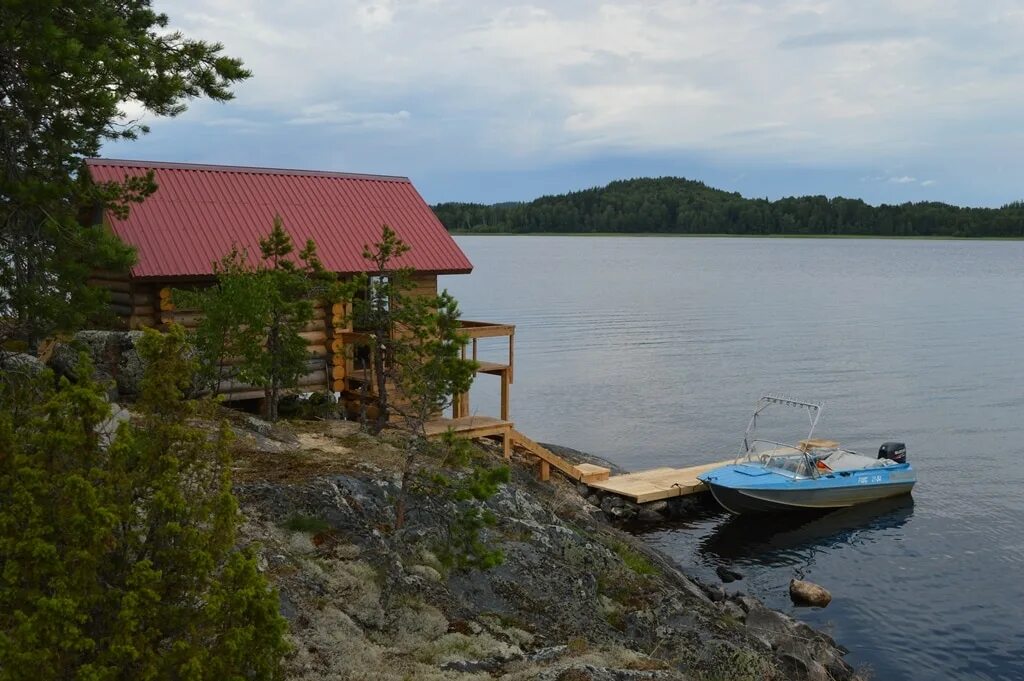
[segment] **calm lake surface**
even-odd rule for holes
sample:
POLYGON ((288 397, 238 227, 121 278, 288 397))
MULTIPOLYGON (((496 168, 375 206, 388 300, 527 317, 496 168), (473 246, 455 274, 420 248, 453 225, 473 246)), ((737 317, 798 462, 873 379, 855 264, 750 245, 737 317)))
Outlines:
MULTIPOLYGON (((591 452, 628 469, 691 465, 736 456, 753 405, 762 392, 776 391, 827 403, 817 433, 870 455, 886 440, 905 440, 919 479, 913 498, 831 514, 811 522, 743 522, 709 506, 698 518, 645 532, 646 540, 675 557, 691 573, 714 581, 714 567, 724 564, 740 570, 746 578, 732 585, 831 633, 851 651, 850 662, 872 668, 876 679, 1024 679, 1024 242, 777 239, 574 237, 457 237, 476 268, 471 276, 441 278, 461 303, 465 318, 517 324, 512 419, 530 437, 591 452), (832 590, 834 601, 824 610, 792 608, 787 595, 788 579, 798 572, 832 590)), ((498 379, 481 375, 473 392, 473 412, 498 415, 498 379)), ((780 422, 792 441, 804 435, 805 421, 780 422)), ((494 346, 481 344, 483 358, 501 356, 494 346)))

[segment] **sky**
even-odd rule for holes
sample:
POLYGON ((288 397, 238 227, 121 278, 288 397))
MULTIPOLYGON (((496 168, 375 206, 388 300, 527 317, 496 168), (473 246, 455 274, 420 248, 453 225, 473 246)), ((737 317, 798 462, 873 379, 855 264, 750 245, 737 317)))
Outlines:
POLYGON ((794 0, 556 1, 525 4, 491 0, 153 0, 185 36, 220 42, 254 73, 225 105, 196 99, 178 118, 144 117, 152 132, 139 140, 105 145, 107 157, 408 175, 428 201, 514 201, 599 185, 628 177, 678 175, 757 198, 817 194, 860 197, 872 203, 935 200, 965 205, 996 206, 1024 198, 1024 2, 1003 0, 794 0))

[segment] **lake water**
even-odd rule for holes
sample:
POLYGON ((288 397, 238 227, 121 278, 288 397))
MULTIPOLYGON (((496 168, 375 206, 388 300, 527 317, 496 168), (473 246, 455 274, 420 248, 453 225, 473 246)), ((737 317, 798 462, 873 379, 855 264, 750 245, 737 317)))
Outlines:
MULTIPOLYGON (((476 266, 473 275, 441 279, 461 302, 465 318, 516 323, 516 372, 511 411, 518 428, 537 440, 561 444, 602 456, 628 469, 692 465, 735 456, 754 403, 762 392, 775 391, 826 402, 817 434, 872 455, 885 440, 903 440, 920 478, 912 498, 839 512, 811 522, 748 522, 709 508, 689 521, 645 532, 646 538, 696 575, 713 580, 716 565, 731 565, 746 576, 734 586, 829 632, 851 650, 850 662, 872 668, 876 679, 1024 679, 1024 242, 997 242, 793 239, 542 237, 458 237, 458 242, 476 266), (835 599, 827 609, 794 609, 787 598, 788 579, 798 572, 830 589, 835 599)), ((473 412, 498 414, 498 379, 482 375, 473 390, 473 412)), ((788 440, 802 436, 795 421, 788 440)), ((483 349, 501 357, 493 342, 483 349)))

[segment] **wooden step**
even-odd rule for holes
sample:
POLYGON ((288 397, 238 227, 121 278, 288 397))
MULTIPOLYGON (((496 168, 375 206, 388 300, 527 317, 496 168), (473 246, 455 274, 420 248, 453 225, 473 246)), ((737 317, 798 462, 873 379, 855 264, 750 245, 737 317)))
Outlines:
MULTIPOLYGON (((511 433, 513 446, 523 449, 537 457, 543 462, 554 467, 573 480, 584 482, 606 480, 610 474, 609 469, 591 464, 582 464, 576 465, 555 454, 548 449, 519 432, 513 429, 511 433)), ((541 474, 542 479, 546 479, 546 470, 542 465, 541 474)))
POLYGON ((578 480, 588 484, 608 480, 610 476, 610 469, 608 468, 587 463, 582 463, 575 466, 576 470, 580 476, 578 480))

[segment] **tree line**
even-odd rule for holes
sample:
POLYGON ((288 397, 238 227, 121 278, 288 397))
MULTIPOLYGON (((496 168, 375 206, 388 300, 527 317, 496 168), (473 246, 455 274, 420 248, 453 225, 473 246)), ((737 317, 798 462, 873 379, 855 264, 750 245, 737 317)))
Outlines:
POLYGON ((939 202, 923 202, 873 206, 860 199, 819 196, 788 197, 773 201, 766 198, 748 198, 676 176, 614 181, 605 186, 557 195, 543 196, 529 202, 487 204, 452 202, 436 204, 433 210, 448 230, 482 233, 651 233, 765 235, 834 235, 1024 238, 1024 202, 1018 201, 996 208, 962 207, 939 202))

